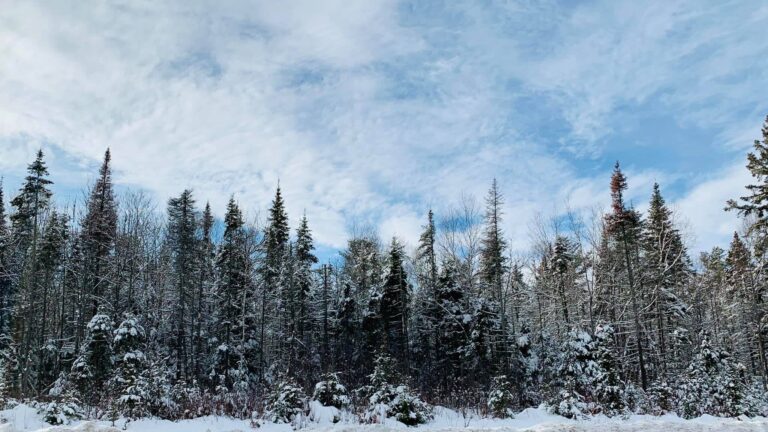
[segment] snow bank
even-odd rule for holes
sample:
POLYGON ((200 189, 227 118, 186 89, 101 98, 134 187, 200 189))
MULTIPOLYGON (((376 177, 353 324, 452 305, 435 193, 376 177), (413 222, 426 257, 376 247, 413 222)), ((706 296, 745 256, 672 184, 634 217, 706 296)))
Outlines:
MULTIPOLYGON (((596 432, 749 432, 768 431, 768 418, 722 418, 704 416, 691 420, 682 419, 674 415, 657 416, 635 415, 625 419, 598 416, 585 421, 570 420, 549 413, 544 409, 527 409, 510 419, 491 419, 462 414, 446 408, 436 407, 434 420, 417 428, 411 428, 391 420, 381 425, 365 425, 346 423, 332 424, 329 419, 330 412, 317 412, 319 424, 313 424, 301 430, 309 432, 376 432, 403 431, 417 429, 426 432, 575 432, 585 431, 596 432)), ((211 416, 175 422, 163 420, 147 419, 126 423, 121 419, 113 427, 110 422, 86 421, 67 426, 51 426, 45 423, 35 409, 26 405, 20 405, 12 409, 0 411, 0 432, 117 432, 126 427, 128 432, 244 432, 257 430, 261 432, 292 432, 290 425, 266 423, 255 429, 250 421, 211 416)))

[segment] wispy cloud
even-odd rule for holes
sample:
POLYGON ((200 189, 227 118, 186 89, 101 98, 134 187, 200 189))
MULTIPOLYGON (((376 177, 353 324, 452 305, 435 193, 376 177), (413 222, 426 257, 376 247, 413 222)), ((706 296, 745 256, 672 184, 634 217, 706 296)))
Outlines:
MULTIPOLYGON (((626 122, 643 118, 648 110, 711 135, 712 164, 736 160, 746 137, 753 138, 768 104, 762 93, 768 69, 768 7, 758 5, 687 2, 626 3, 600 2, 572 5, 520 2, 369 1, 222 2, 107 2, 96 5, 17 2, 4 5, 0 25, 0 170, 20 172, 33 148, 43 144, 66 154, 79 172, 100 158, 107 145, 113 150, 118 182, 147 188, 163 199, 189 186, 220 210, 231 192, 251 214, 267 205, 279 178, 293 218, 306 211, 319 242, 332 247, 342 246, 348 220, 365 220, 380 227, 383 236, 396 234, 414 242, 428 205, 439 209, 464 192, 482 195, 493 177, 498 177, 507 197, 507 226, 515 247, 526 247, 525 227, 535 211, 562 212, 564 201, 579 209, 605 203, 607 178, 615 157, 622 157, 626 122)), ((726 167, 700 178, 709 182, 694 189, 669 161, 629 164, 638 199, 646 199, 652 180, 670 179, 682 212, 692 203, 719 211, 723 203, 703 199, 704 190, 736 172, 726 167)), ((694 217, 709 245, 723 232, 694 217)))

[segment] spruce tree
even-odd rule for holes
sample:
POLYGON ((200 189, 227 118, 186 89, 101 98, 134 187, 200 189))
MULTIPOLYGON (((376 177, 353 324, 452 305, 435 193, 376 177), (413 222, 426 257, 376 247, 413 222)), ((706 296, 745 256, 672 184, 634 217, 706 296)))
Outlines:
MULTIPOLYGON (((502 229, 503 199, 495 177, 486 198, 485 228, 481 242, 480 258, 481 276, 484 288, 484 302, 478 310, 488 310, 483 313, 498 320, 497 324, 487 328, 490 347, 491 361, 501 367, 504 372, 509 371, 509 362, 511 351, 508 336, 507 306, 504 288, 505 277, 508 269, 506 254, 507 246, 502 229)), ((490 322, 484 319, 485 323, 490 322)))
POLYGON ((217 331, 218 344, 214 366, 213 377, 219 384, 228 388, 248 386, 253 382, 259 366, 256 363, 262 347, 256 343, 256 333, 253 310, 253 291, 249 268, 249 259, 245 245, 244 223, 238 206, 232 197, 228 204, 224 222, 225 230, 216 263, 216 316, 214 327, 217 331))
POLYGON ((648 301, 655 343, 658 348, 658 358, 656 362, 661 372, 668 370, 669 360, 668 351, 676 352, 676 347, 672 346, 676 341, 671 336, 687 317, 688 307, 682 299, 682 294, 691 272, 689 258, 680 234, 673 224, 672 213, 661 194, 658 183, 655 183, 647 217, 643 225, 642 238, 642 246, 644 262, 644 284, 650 288, 648 301))
POLYGON ((10 295, 10 300, 8 307, 11 311, 12 339, 17 346, 13 351, 16 356, 17 370, 21 374, 13 382, 14 387, 23 394, 35 387, 35 358, 38 346, 39 333, 44 317, 34 313, 37 305, 36 301, 39 287, 39 251, 40 237, 45 213, 49 207, 52 194, 49 188, 53 182, 47 178, 49 174, 44 159, 43 151, 39 150, 35 159, 27 168, 28 174, 19 193, 10 203, 16 210, 10 217, 12 225, 12 241, 15 249, 12 254, 11 273, 16 275, 10 295))
POLYGON ((172 257, 173 269, 174 297, 173 336, 169 342, 175 358, 176 378, 182 380, 190 379, 191 360, 190 355, 193 318, 192 314, 195 288, 198 284, 197 277, 198 258, 197 219, 194 200, 191 190, 185 190, 179 197, 170 199, 168 203, 168 245, 172 257))
MULTIPOLYGON (((766 250, 768 250, 768 115, 762 127, 762 140, 755 140, 753 146, 755 151, 748 153, 746 166, 756 183, 747 185, 748 194, 741 197, 739 201, 730 199, 727 204, 726 210, 736 210, 740 215, 752 218, 749 230, 756 240, 754 253, 760 270, 761 278, 765 278, 763 270, 766 266, 766 250)), ((760 282, 755 284, 754 303, 754 320, 764 326, 765 318, 768 314, 768 307, 765 300, 768 290, 767 286, 762 279, 760 282)), ((763 380, 768 382, 768 341, 764 331, 758 331, 756 336, 763 380)))
POLYGON ((504 308, 502 291, 504 275, 506 268, 506 243, 501 226, 503 213, 502 209, 503 199, 495 178, 486 198, 485 231, 482 239, 481 262, 481 272, 489 298, 494 300, 500 304, 502 311, 504 308))
POLYGON ((311 329, 310 301, 313 285, 312 267, 318 260, 314 253, 314 246, 306 215, 303 215, 297 233, 295 252, 295 258, 294 299, 296 316, 293 324, 295 337, 299 345, 293 350, 296 354, 295 358, 305 371, 309 368, 309 356, 311 329))
POLYGON ((120 414, 130 418, 139 418, 148 414, 150 393, 147 372, 147 360, 144 352, 146 337, 146 333, 137 316, 128 313, 114 333, 113 346, 115 357, 115 371, 111 383, 111 387, 115 395, 116 408, 120 414))
POLYGON ((193 342, 192 346, 193 352, 192 359, 194 371, 198 382, 203 382, 209 370, 210 351, 208 341, 212 335, 212 315, 214 311, 213 296, 215 277, 215 261, 216 249, 212 236, 214 224, 214 219, 210 204, 206 203, 200 223, 201 231, 201 237, 198 244, 196 260, 197 264, 196 275, 196 292, 193 303, 193 342))
POLYGON ((636 277, 636 270, 638 258, 638 246, 641 222, 639 213, 632 209, 627 207, 624 201, 624 193, 627 188, 627 180, 617 161, 612 175, 610 184, 612 201, 611 212, 606 217, 606 236, 611 239, 616 245, 617 254, 621 256, 626 274, 626 282, 631 308, 638 367, 641 385, 643 389, 647 388, 648 382, 648 376, 646 364, 643 332, 641 324, 640 287, 640 281, 636 277))
POLYGON ((112 270, 111 265, 117 233, 117 204, 114 194, 111 176, 111 153, 107 148, 99 173, 99 177, 91 190, 87 205, 87 212, 81 223, 81 244, 83 256, 84 274, 84 290, 91 303, 91 315, 95 315, 100 306, 109 304, 115 312, 120 312, 120 292, 111 290, 119 287, 112 284, 110 277, 112 270))
POLYGON ((390 356, 397 360, 402 370, 408 370, 409 366, 408 335, 408 326, 410 295, 410 288, 403 264, 403 248, 397 239, 393 238, 390 247, 387 274, 384 282, 382 296, 380 304, 380 314, 384 331, 386 349, 390 356))
POLYGON ((74 361, 71 371, 71 380, 74 384, 82 399, 96 404, 104 394, 104 385, 111 376, 113 368, 113 323, 109 316, 98 312, 90 321, 86 327, 87 333, 78 358, 74 361))
MULTIPOLYGON (((274 296, 288 292, 280 283, 286 281, 284 273, 284 266, 289 257, 288 252, 289 229, 288 220, 280 188, 278 184, 269 212, 266 230, 264 237, 264 256, 261 269, 263 285, 261 292, 260 307, 260 330, 259 343, 263 348, 266 343, 265 339, 267 322, 272 322, 276 317, 268 315, 273 309, 270 303, 274 296)), ((266 350, 262 350, 261 367, 266 368, 266 360, 263 356, 266 350)), ((285 305, 286 299, 280 299, 285 305)))

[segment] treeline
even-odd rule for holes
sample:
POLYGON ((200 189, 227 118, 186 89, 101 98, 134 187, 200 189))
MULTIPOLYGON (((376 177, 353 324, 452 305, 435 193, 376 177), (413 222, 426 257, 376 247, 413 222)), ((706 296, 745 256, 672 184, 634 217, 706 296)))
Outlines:
POLYGON ((56 207, 42 150, 28 167, 25 182, 11 199, 8 213, 0 186, 0 396, 3 402, 27 399, 51 402, 53 416, 85 408, 89 415, 188 417, 212 413, 249 416, 254 412, 276 412, 270 401, 296 400, 298 416, 303 394, 317 387, 361 390, 325 398, 361 409, 409 394, 413 410, 427 418, 416 392, 427 401, 458 408, 477 408, 497 416, 544 403, 562 415, 678 412, 688 418, 705 413, 724 416, 756 415, 766 408, 768 318, 766 273, 768 234, 768 120, 747 164, 757 183, 748 187, 746 196, 727 205, 744 216, 746 229, 725 250, 717 247, 694 260, 657 183, 650 192, 649 210, 643 215, 624 200, 627 180, 617 163, 609 182, 611 205, 608 213, 587 218, 572 214, 532 226, 533 247, 528 257, 513 256, 503 230, 503 196, 494 180, 483 205, 467 198, 438 216, 429 211, 417 246, 410 252, 396 239, 383 243, 372 230, 356 230, 335 262, 318 264, 308 216, 291 229, 279 186, 264 222, 247 222, 234 196, 229 200, 223 220, 215 220, 210 204, 200 205, 190 189, 169 200, 163 213, 142 192, 127 192, 118 200, 112 186, 109 150, 82 209, 56 207))

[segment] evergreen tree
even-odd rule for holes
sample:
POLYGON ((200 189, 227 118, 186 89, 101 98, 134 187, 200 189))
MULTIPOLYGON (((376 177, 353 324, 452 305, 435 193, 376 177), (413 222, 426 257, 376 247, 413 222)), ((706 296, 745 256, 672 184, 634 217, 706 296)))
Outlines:
POLYGON ((110 278, 111 264, 117 233, 117 203, 115 199, 111 177, 111 154, 108 148, 99 172, 99 176, 91 191, 87 204, 87 212, 81 223, 81 245, 83 256, 84 276, 84 289, 91 303, 91 315, 95 315, 100 306, 109 304, 113 311, 119 313, 121 309, 120 292, 109 290, 118 286, 113 286, 110 278))
POLYGON ((204 381, 210 366, 209 362, 210 354, 208 340, 213 336, 212 317, 214 310, 213 299, 215 284, 215 260, 216 250, 212 235, 214 220, 210 204, 206 203, 200 223, 201 230, 202 230, 198 245, 196 261, 198 265, 196 269, 196 292, 193 303, 193 351, 192 360, 196 378, 200 382, 204 381))
MULTIPOLYGON (((288 219, 279 184, 270 208, 264 240, 264 254, 262 270, 263 287, 261 291, 260 307, 261 317, 259 344, 264 348, 267 322, 271 322, 275 317, 269 316, 269 312, 273 310, 270 304, 273 297, 277 294, 290 292, 280 283, 287 281, 284 277, 284 267, 289 258, 288 250, 289 232, 288 219)), ((262 350, 262 356, 261 360, 262 368, 266 367, 266 360, 263 356, 266 350, 262 350)), ((283 304, 287 304, 286 299, 280 299, 283 304)))
POLYGON ((258 369, 257 361, 262 347, 257 342, 253 306, 253 292, 249 269, 249 259, 245 246, 244 224, 239 208, 232 197, 228 205, 225 217, 225 230, 216 263, 216 316, 214 327, 217 331, 218 344, 214 366, 213 377, 220 384, 231 390, 235 386, 247 386, 255 380, 258 369))
POLYGON ((480 260, 481 270, 481 277, 485 291, 485 297, 479 309, 498 320, 498 324, 491 327, 486 328, 492 362, 500 367, 505 371, 509 370, 508 360, 512 352, 508 338, 508 323, 506 314, 507 308, 504 286, 505 275, 507 271, 506 244, 501 226, 503 213, 502 209, 503 199, 495 178, 486 198, 485 229, 481 242, 480 260))
POLYGON ((103 386, 111 376, 113 368, 113 325, 109 316, 105 314, 95 314, 87 326, 87 334, 79 356, 72 365, 71 374, 71 380, 75 385, 82 399, 95 403, 99 403, 99 398, 103 396, 103 386))
POLYGON ((725 332, 727 339, 726 346, 734 352, 743 363, 750 366, 753 375, 761 375, 760 361, 759 326, 757 320, 760 315, 759 310, 755 306, 761 304, 756 297, 760 295, 760 287, 756 288, 754 282, 755 270, 752 260, 751 253, 738 234, 734 232, 725 263, 725 271, 727 291, 723 297, 724 303, 724 313, 723 322, 727 324, 728 328, 725 332))
POLYGON ((12 340, 16 347, 12 350, 15 354, 16 371, 21 374, 12 381, 12 387, 23 394, 36 387, 35 382, 36 378, 35 369, 31 365, 36 363, 36 357, 39 338, 39 330, 42 326, 43 317, 35 313, 37 296, 40 286, 38 282, 39 266, 39 244, 45 213, 49 207, 52 194, 49 188, 53 182, 47 178, 49 174, 45 164, 43 151, 39 150, 35 160, 27 168, 28 174, 19 193, 10 203, 16 210, 10 217, 12 228, 12 241, 14 248, 11 259, 10 273, 15 275, 9 295, 10 301, 7 308, 11 311, 12 340))
POLYGON ((408 325, 410 294, 410 288, 403 264, 403 248, 397 239, 393 237, 390 249, 387 274, 383 286, 383 293, 380 304, 380 314, 384 331, 385 345, 388 354, 397 360, 402 370, 408 370, 409 366, 408 337, 408 325))
MULTIPOLYGON (((754 140, 754 152, 748 153, 747 167, 757 184, 747 185, 748 194, 741 197, 739 201, 729 200, 726 210, 737 210, 740 215, 751 218, 750 233, 756 238, 755 251, 755 257, 759 263, 761 277, 765 278, 763 269, 766 265, 766 251, 768 247, 768 115, 762 127, 762 140, 754 140)), ((757 327, 761 329, 765 326, 766 317, 768 313, 766 298, 768 291, 767 285, 761 281, 755 285, 753 316, 754 322, 760 323, 757 327)), ((758 354, 760 359, 761 373, 764 381, 768 380, 767 336, 765 331, 759 330, 755 336, 758 344, 758 354)))
POLYGON ((624 392, 624 384, 620 376, 620 365, 615 351, 613 326, 607 325, 598 325, 594 335, 591 350, 595 365, 593 369, 592 384, 595 397, 603 413, 609 416, 623 414, 627 408, 624 392))
POLYGON ((11 330, 10 325, 10 308, 12 280, 10 274, 9 262, 10 254, 10 233, 6 218, 5 203, 2 178, 0 180, 0 356, 7 349, 10 342, 10 334, 11 330))
POLYGON ((146 333, 137 316, 128 314, 114 332, 113 346, 116 359, 115 372, 113 376, 111 386, 116 395, 116 408, 120 414, 130 418, 139 418, 148 414, 149 394, 149 385, 146 372, 147 362, 144 351, 146 333))
POLYGON ((437 342, 438 350, 436 371, 444 388, 447 393, 458 388, 467 372, 464 368, 464 348, 467 343, 467 324, 465 320, 467 313, 467 300, 464 292, 459 285, 457 265, 453 260, 448 259, 443 263, 437 286, 437 307, 436 328, 438 332, 438 338, 437 342))
POLYGON ((632 323, 637 356, 637 364, 641 385, 643 389, 647 388, 648 378, 645 355, 644 337, 641 322, 640 295, 642 290, 641 279, 636 278, 636 274, 638 258, 638 247, 641 223, 640 215, 634 210, 627 207, 624 201, 624 193, 627 187, 627 181, 617 161, 610 182, 612 200, 611 213, 606 216, 605 226, 606 231, 605 235, 614 243, 618 262, 623 259, 623 270, 626 274, 626 283, 628 299, 632 312, 632 323))
POLYGON ((676 341, 671 336, 682 324, 687 317, 688 308, 681 296, 691 272, 690 261, 679 231, 673 226, 672 215, 661 194, 659 186, 656 182, 654 185, 647 218, 643 226, 642 239, 642 246, 645 264, 643 277, 650 290, 647 309, 651 311, 649 318, 652 322, 653 333, 655 344, 658 348, 658 357, 656 361, 660 370, 664 372, 669 364, 668 349, 674 353, 678 351, 675 346, 669 347, 676 341))
POLYGON ((311 343, 310 339, 311 333, 311 318, 309 309, 310 305, 309 301, 313 285, 312 265, 318 262, 317 257, 313 254, 314 246, 311 232, 308 226, 306 215, 304 215, 297 230, 297 236, 295 250, 295 274, 294 283, 295 289, 292 308, 295 312, 293 335, 295 340, 292 358, 296 360, 305 372, 310 368, 309 359, 311 343))
POLYGON ((486 198, 485 231, 482 240, 481 263, 481 272, 489 298, 499 302, 503 308, 503 294, 502 290, 504 275, 506 268, 506 242, 501 227, 503 211, 502 212, 503 199, 495 178, 486 198))
POLYGON ((175 358, 176 378, 182 380, 188 380, 190 375, 191 361, 190 354, 193 323, 194 316, 192 316, 195 289, 198 284, 197 278, 199 261, 195 201, 190 190, 185 190, 179 197, 170 199, 168 203, 168 245, 172 257, 173 269, 173 279, 175 295, 174 301, 173 334, 169 342, 175 358))

